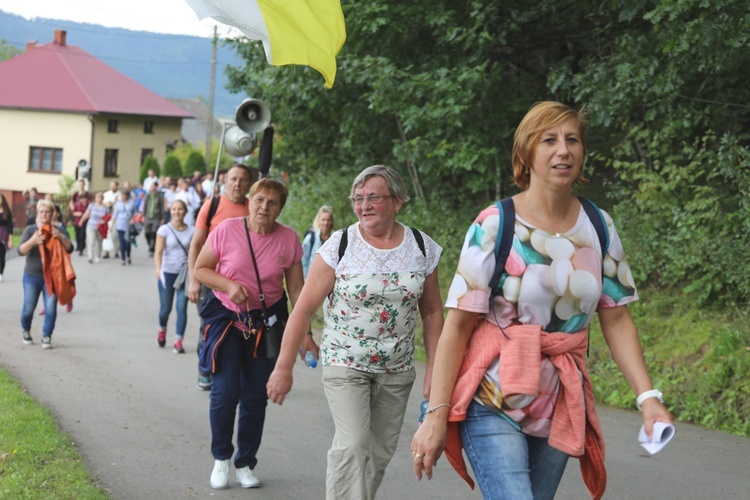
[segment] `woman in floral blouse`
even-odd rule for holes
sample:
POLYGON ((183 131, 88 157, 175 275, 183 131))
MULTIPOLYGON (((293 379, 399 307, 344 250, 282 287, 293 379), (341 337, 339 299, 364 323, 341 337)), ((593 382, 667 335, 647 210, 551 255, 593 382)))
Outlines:
POLYGON ((386 468, 395 451, 408 398, 415 378, 414 361, 414 336, 419 314, 422 318, 424 340, 428 361, 423 387, 424 398, 429 397, 433 358, 443 321, 437 266, 442 249, 432 239, 420 232, 424 245, 422 250, 413 230, 396 221, 396 216, 409 198, 402 180, 396 172, 387 166, 368 166, 353 182, 350 199, 359 222, 333 234, 315 255, 306 283, 287 325, 281 353, 267 387, 270 400, 281 404, 292 385, 292 369, 296 355, 314 314, 328 296, 321 347, 323 384, 335 425, 335 434, 328 455, 326 486, 328 499, 373 499, 386 468), (338 258, 343 231, 347 231, 347 244, 343 256, 338 258))
POLYGON ((578 457, 583 478, 593 498, 600 498, 606 486, 603 440, 594 405, 592 384, 586 368, 589 323, 596 313, 611 354, 637 397, 646 433, 651 435, 654 422, 672 423, 672 418, 649 378, 636 328, 626 306, 639 298, 622 245, 610 215, 602 213, 609 240, 608 248, 602 249, 594 226, 572 188, 587 181, 583 174, 587 123, 584 113, 557 102, 541 102, 532 107, 516 130, 513 151, 514 182, 523 192, 512 197, 516 217, 512 244, 497 291, 489 290, 496 263, 494 250, 500 224, 499 211, 494 205, 482 211, 468 229, 446 305, 449 309, 438 348, 429 412, 412 440, 414 474, 431 478, 434 466, 444 449, 450 464, 472 485, 460 448, 464 450, 485 499, 553 499, 570 456, 578 457))

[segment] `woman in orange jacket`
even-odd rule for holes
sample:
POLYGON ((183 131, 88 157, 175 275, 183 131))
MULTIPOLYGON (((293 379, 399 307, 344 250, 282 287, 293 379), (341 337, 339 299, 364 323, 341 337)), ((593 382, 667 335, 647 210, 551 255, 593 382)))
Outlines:
POLYGON ((52 218, 54 210, 54 204, 46 200, 39 200, 36 206, 37 216, 35 224, 28 225, 22 234, 18 251, 19 255, 26 256, 26 260, 23 274, 24 300, 21 316, 22 336, 23 343, 29 345, 33 344, 33 339, 30 333, 33 316, 40 294, 44 296, 45 316, 43 330, 42 347, 48 349, 52 347, 51 338, 55 326, 58 298, 54 290, 50 290, 45 281, 44 266, 42 260, 43 247, 51 248, 57 246, 56 241, 62 247, 62 251, 69 253, 73 252, 73 245, 63 227, 52 225, 52 218))

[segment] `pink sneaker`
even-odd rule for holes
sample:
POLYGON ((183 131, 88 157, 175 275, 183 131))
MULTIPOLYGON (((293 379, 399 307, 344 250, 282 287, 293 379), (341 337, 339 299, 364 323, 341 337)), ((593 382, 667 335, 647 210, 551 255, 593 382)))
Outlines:
POLYGON ((180 354, 185 353, 185 351, 183 347, 182 339, 176 339, 174 343, 173 350, 174 354, 180 354))
POLYGON ((158 331, 158 344, 161 348, 165 347, 166 341, 166 331, 160 328, 158 331))

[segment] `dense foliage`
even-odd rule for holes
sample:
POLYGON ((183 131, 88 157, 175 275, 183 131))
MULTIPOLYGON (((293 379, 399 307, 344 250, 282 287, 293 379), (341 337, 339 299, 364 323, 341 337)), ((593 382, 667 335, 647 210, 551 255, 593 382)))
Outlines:
POLYGON ((745 303, 750 295, 750 262, 745 248, 750 230, 750 65, 750 13, 742 0, 651 0, 500 2, 473 0, 416 0, 412 2, 373 1, 344 4, 348 36, 338 60, 339 70, 333 90, 324 90, 320 74, 307 67, 269 67, 259 43, 239 40, 233 43, 246 65, 227 69, 231 87, 270 103, 279 137, 273 170, 289 172, 293 195, 304 205, 302 229, 320 203, 333 201, 341 214, 349 214, 343 195, 355 173, 370 164, 383 163, 396 167, 409 182, 421 229, 443 233, 447 256, 455 255, 466 226, 481 205, 514 192, 510 182, 510 153, 515 125, 534 101, 552 99, 589 108, 592 124, 587 172, 595 182, 583 192, 614 214, 640 284, 683 288, 697 305, 713 302, 745 303))
POLYGON ((183 176, 182 168, 181 163, 178 157, 170 152, 166 157, 163 163, 161 175, 171 177, 173 181, 178 178, 183 176))
POLYGON ((203 173, 207 172, 207 167, 204 156, 202 153, 196 150, 192 150, 186 160, 183 164, 183 172, 185 176, 192 176, 195 171, 203 173))

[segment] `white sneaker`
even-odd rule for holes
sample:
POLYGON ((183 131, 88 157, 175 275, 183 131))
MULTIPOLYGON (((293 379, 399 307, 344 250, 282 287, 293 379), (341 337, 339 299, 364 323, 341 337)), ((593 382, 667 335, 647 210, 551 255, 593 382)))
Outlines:
POLYGON ((230 459, 224 460, 216 460, 210 478, 210 484, 213 489, 223 489, 228 486, 229 478, 229 467, 230 459))
POLYGON ((261 483, 253 474, 253 471, 247 466, 244 467, 236 470, 236 481, 244 488, 256 488, 260 487, 261 483))

